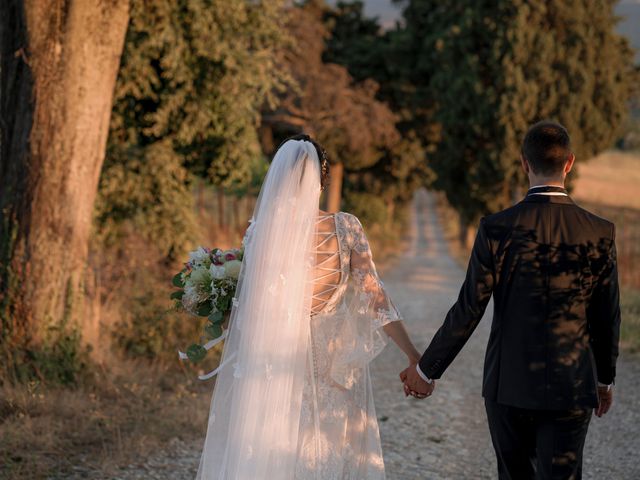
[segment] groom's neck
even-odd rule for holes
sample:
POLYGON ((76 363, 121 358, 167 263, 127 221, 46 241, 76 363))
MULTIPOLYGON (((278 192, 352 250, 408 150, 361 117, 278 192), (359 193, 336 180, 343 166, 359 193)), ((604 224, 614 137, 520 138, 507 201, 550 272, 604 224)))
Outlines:
POLYGON ((564 187, 564 178, 550 177, 545 177, 530 175, 529 178, 529 184, 530 188, 541 186, 553 186, 564 187))

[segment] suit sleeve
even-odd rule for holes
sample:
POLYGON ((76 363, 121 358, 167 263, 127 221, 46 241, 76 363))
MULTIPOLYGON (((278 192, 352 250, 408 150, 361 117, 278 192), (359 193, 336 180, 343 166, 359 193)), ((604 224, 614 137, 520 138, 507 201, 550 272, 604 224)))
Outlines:
POLYGON ((596 363, 598 381, 604 384, 610 384, 614 382, 616 371, 616 364, 619 352, 619 338, 621 317, 619 299, 619 289, 615 239, 615 229, 613 229, 611 243, 606 255, 602 272, 593 291, 587 317, 589 322, 590 340, 596 363))
POLYGON ((443 324, 437 332, 422 357, 419 363, 420 370, 431 379, 437 379, 441 376, 463 347, 481 320, 494 288, 495 276, 493 257, 484 219, 480 223, 472 251, 465 279, 456 302, 449 311, 443 324))

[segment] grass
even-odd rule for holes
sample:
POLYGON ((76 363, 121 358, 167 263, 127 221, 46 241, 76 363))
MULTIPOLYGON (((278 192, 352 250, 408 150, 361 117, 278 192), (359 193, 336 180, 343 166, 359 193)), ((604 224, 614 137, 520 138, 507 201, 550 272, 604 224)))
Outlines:
POLYGON ((467 266, 471 248, 467 245, 463 245, 460 241, 460 231, 461 227, 458 214, 454 208, 450 206, 444 194, 440 192, 434 192, 436 199, 436 213, 448 245, 450 254, 464 270, 467 266))
POLYGON ((613 206, 586 200, 576 200, 579 205, 594 213, 611 221, 616 225, 616 242, 620 284, 625 288, 636 290, 640 290, 640 209, 621 206, 613 206))
MULTIPOLYGON (((88 370, 72 388, 36 382, 18 385, 0 381, 0 479, 23 480, 66 478, 72 473, 94 479, 93 471, 116 479, 118 466, 131 464, 163 447, 173 438, 187 442, 204 438, 213 383, 197 380, 199 370, 214 367, 219 359, 213 353, 200 367, 179 363, 176 346, 185 347, 201 334, 202 320, 165 312, 171 305, 168 296, 172 289, 169 284, 171 276, 179 267, 164 264, 158 253, 137 236, 126 239, 118 251, 100 250, 100 263, 94 266, 100 273, 100 327, 96 334, 99 341, 88 370)), ((236 239, 224 239, 231 244, 236 239)))
POLYGON ((33 480, 63 477, 72 471, 108 473, 119 465, 126 464, 153 451, 175 437, 186 440, 204 437, 212 384, 195 379, 195 372, 181 371, 150 362, 121 361, 110 363, 109 368, 98 368, 75 388, 48 387, 38 383, 16 386, 5 385, 0 388, 0 479, 33 480))
POLYGON ((634 290, 623 290, 621 294, 621 312, 622 316, 621 331, 621 344, 623 349, 635 353, 640 353, 640 291, 634 290))
MULTIPOLYGON (((173 269, 156 265, 147 272, 143 269, 132 269, 136 274, 125 275, 119 270, 103 274, 105 291, 113 291, 113 295, 104 295, 100 321, 106 326, 100 333, 100 355, 75 387, 62 387, 35 382, 15 386, 0 380, 0 480, 33 480, 63 478, 80 472, 83 478, 106 475, 116 479, 118 467, 133 463, 157 451, 176 438, 185 442, 204 440, 213 382, 200 382, 196 375, 216 366, 219 359, 211 352, 201 367, 180 363, 175 349, 176 344, 185 347, 201 333, 202 320, 181 324, 171 315, 164 315, 169 291, 166 285, 173 269), (137 296, 120 294, 126 291, 135 292, 137 296)), ((141 249, 136 249, 138 261, 149 260, 141 249)), ((236 237, 230 240, 225 238, 221 243, 235 244, 236 237)))
POLYGON ((640 181, 640 153, 609 151, 601 154, 579 166, 578 177, 575 182, 573 196, 577 203, 589 210, 616 223, 616 239, 620 279, 622 285, 625 290, 640 291, 640 196, 637 192, 640 181))
POLYGON ((640 210, 640 196, 637 192, 640 181, 640 153, 613 151, 607 151, 583 163, 579 164, 577 169, 578 175, 572 195, 577 202, 585 202, 603 207, 616 207, 624 209, 631 209, 640 210))
POLYGON ((383 226, 375 224, 370 227, 364 227, 370 246, 375 264, 379 273, 391 268, 398 259, 409 247, 409 240, 405 233, 409 228, 410 220, 410 210, 409 205, 397 206, 394 220, 383 226))
POLYGON ((637 193, 638 185, 640 181, 640 154, 617 152, 613 151, 601 154, 580 167, 573 195, 577 203, 591 211, 616 223, 616 239, 621 296, 622 322, 621 327, 621 347, 630 352, 640 352, 640 197, 637 193))

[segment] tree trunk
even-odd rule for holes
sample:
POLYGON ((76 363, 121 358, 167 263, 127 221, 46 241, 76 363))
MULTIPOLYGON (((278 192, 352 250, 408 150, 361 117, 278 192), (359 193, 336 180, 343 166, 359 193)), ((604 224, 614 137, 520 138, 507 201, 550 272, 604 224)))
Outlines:
POLYGON ((386 198, 387 209, 386 207, 387 213, 386 223, 385 227, 387 228, 391 228, 395 219, 394 217, 395 215, 395 203, 393 199, 394 198, 388 198, 387 200, 386 198))
POLYGON ((474 243, 477 229, 461 216, 460 215, 459 234, 459 241, 462 248, 466 251, 471 251, 474 243))
MULTIPOLYGON (((251 194, 250 196, 249 194, 244 196, 245 202, 245 220, 247 221, 251 219, 252 217, 255 206, 255 202, 254 201, 255 197, 251 194)), ((247 223, 243 224, 243 228, 247 228, 248 224, 247 223)))
POLYGON ((330 168, 330 182, 328 188, 326 210, 331 213, 339 211, 341 206, 342 185, 343 181, 344 166, 341 162, 336 164, 332 164, 330 168))
POLYGON ((197 199, 196 203, 199 217, 198 221, 202 221, 202 219, 206 217, 205 196, 204 198, 205 192, 205 183, 203 179, 199 179, 197 186, 197 199))
POLYGON ((268 154, 268 155, 272 155, 275 148, 273 134, 273 129, 271 125, 266 123, 262 123, 259 129, 260 143, 261 143, 262 151, 268 154))
POLYGON ((226 198, 224 189, 220 186, 217 191, 218 223, 219 231, 223 233, 226 232, 226 198))
POLYGON ((239 232, 244 227, 241 223, 240 216, 240 199, 234 195, 232 202, 233 222, 232 220, 234 230, 239 232))
POLYGON ((34 347, 41 344, 48 326, 76 325, 83 314, 84 279, 95 195, 105 152, 115 82, 129 17, 128 0, 2 0, 0 8, 0 113, 2 132, 0 143, 0 316, 2 320, 0 343, 8 338, 34 347))

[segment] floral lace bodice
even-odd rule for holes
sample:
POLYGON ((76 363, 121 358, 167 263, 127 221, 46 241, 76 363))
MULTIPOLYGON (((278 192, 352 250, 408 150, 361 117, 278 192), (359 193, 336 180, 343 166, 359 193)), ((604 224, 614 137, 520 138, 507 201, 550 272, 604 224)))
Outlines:
MULTIPOLYGON (((321 267, 315 276, 320 279, 321 287, 316 290, 326 295, 324 303, 316 304, 311 321, 311 343, 303 394, 296 480, 336 480, 361 479, 384 480, 384 469, 376 416, 372 398, 368 364, 384 347, 386 337, 380 328, 388 322, 400 319, 398 311, 390 300, 377 274, 368 241, 359 220, 353 215, 340 212, 335 215, 335 234, 337 238, 339 263, 333 270, 339 270, 341 276, 330 277, 339 280, 332 284, 325 281, 327 273, 321 267)), ((318 257, 318 265, 322 266, 325 258, 318 257)))
MULTIPOLYGON (((312 315, 325 314, 335 311, 339 304, 344 298, 350 279, 353 279, 354 289, 361 295, 366 295, 374 304, 375 311, 381 322, 396 319, 397 311, 386 295, 383 285, 379 278, 372 258, 372 254, 368 240, 360 221, 353 215, 343 212, 339 212, 333 215, 319 217, 319 225, 328 217, 334 216, 335 232, 324 232, 337 237, 338 251, 334 253, 339 257, 339 265, 336 269, 328 268, 321 268, 316 275, 320 282, 336 271, 340 271, 339 281, 332 284, 322 283, 321 292, 332 291, 331 295, 313 308, 312 315)), ((328 259, 317 259, 320 265, 328 259)), ((324 237, 320 243, 325 242, 328 238, 324 237)))

